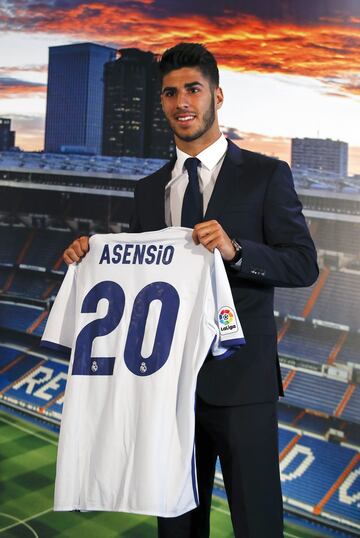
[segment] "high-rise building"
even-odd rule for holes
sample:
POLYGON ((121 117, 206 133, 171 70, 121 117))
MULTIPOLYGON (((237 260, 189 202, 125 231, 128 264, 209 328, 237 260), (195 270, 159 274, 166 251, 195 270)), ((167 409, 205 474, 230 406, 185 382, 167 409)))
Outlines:
POLYGON ((138 49, 123 49, 118 52, 118 57, 115 61, 107 63, 105 68, 103 148, 103 154, 113 156, 130 156, 156 158, 169 158, 174 152, 173 136, 161 108, 160 99, 161 84, 156 56, 150 52, 145 52, 138 49))
POLYGON ((341 141, 336 141, 329 139, 307 138, 294 138, 291 142, 291 158, 292 168, 295 175, 307 173, 314 174, 319 177, 334 179, 340 179, 348 176, 348 144, 341 141))
POLYGON ((47 99, 45 134, 45 151, 58 153, 64 151, 95 154, 101 154, 103 115, 103 72, 105 63, 115 59, 115 49, 91 43, 83 43, 71 45, 49 47, 49 61, 47 99))
POLYGON ((11 119, 5 118, 0 118, 0 151, 7 151, 15 147, 15 131, 11 131, 11 119))

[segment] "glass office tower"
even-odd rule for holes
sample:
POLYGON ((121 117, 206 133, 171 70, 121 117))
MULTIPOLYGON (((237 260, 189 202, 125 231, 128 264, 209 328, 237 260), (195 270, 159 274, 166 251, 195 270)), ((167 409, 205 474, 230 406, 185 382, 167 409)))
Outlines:
POLYGON ((103 80, 104 64, 115 59, 116 50, 111 48, 91 43, 83 43, 71 45, 49 47, 49 60, 45 136, 45 151, 57 153, 64 151, 75 153, 96 154, 101 154, 102 138, 104 85, 103 80))

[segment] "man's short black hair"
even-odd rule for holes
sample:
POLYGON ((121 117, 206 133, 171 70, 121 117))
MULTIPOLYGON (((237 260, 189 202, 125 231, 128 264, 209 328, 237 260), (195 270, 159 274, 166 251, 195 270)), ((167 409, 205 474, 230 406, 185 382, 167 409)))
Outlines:
POLYGON ((216 60, 212 53, 203 45, 198 43, 186 43, 182 42, 171 48, 166 50, 163 54, 159 64, 160 72, 162 78, 172 71, 185 67, 195 67, 199 69, 204 77, 206 77, 209 81, 211 87, 219 87, 219 73, 216 60))

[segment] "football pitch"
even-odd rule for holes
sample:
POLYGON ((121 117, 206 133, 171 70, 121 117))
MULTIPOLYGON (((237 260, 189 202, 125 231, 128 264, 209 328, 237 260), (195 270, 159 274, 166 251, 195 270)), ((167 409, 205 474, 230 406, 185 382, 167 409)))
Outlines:
MULTIPOLYGON (((57 442, 57 435, 32 424, 0 411, 0 538, 27 538, 34 537, 43 538, 62 537, 111 538, 115 537, 134 538, 156 538, 156 518, 147 516, 139 516, 131 514, 103 512, 78 513, 72 512, 53 512, 52 508, 57 442)), ((224 500, 214 496, 211 517, 211 538, 233 538, 228 506, 224 500)), ((286 525, 285 538, 320 538, 324 535, 286 525)))

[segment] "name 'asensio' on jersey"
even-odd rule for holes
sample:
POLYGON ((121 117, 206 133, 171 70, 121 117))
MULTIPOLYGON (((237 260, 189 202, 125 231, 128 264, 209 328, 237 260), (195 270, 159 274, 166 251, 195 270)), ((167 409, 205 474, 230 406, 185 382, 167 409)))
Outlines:
POLYGON ((154 244, 145 244, 117 243, 113 245, 105 244, 100 259, 99 264, 158 264, 169 265, 172 261, 175 249, 172 245, 154 244))

